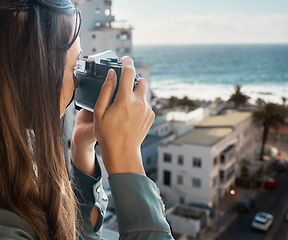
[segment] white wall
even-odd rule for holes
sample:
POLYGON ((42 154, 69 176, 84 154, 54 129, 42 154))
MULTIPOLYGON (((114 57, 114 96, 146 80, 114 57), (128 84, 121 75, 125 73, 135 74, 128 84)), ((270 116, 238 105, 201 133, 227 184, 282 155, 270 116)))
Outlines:
POLYGON ((200 234, 201 224, 200 220, 185 218, 172 214, 167 214, 167 219, 171 225, 172 228, 175 232, 180 233, 184 235, 196 237, 198 232, 200 234))
POLYGON ((163 171, 167 170, 171 171, 171 188, 175 188, 176 192, 178 189, 183 192, 183 197, 185 198, 185 202, 200 202, 210 204, 210 168, 211 156, 209 147, 200 146, 184 145, 180 146, 170 145, 165 146, 159 146, 158 151, 158 181, 160 185, 164 185, 163 178, 164 178, 163 171), (192 166, 192 161, 193 157, 201 158, 202 160, 201 168, 197 168, 192 166), (192 187, 192 178, 196 178, 201 179, 201 188, 196 188, 192 187), (172 162, 170 163, 164 162, 164 153, 170 153, 172 156, 172 162), (183 165, 178 165, 178 155, 183 155, 184 159, 183 165), (183 184, 177 184, 177 176, 179 175, 183 176, 183 184))

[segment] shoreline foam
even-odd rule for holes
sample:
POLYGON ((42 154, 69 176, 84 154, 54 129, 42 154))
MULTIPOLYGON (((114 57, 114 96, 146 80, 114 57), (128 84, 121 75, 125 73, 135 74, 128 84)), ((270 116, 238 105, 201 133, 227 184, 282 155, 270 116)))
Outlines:
MULTIPOLYGON (((158 83, 152 82, 150 87, 157 97, 162 98, 169 98, 173 96, 180 98, 186 96, 191 99, 198 100, 213 101, 219 97, 223 100, 228 100, 230 96, 234 93, 234 87, 236 86, 215 84, 216 85, 198 84, 184 84, 186 83, 172 84, 158 83)), ((288 98, 288 84, 284 84, 283 86, 271 84, 266 84, 261 86, 252 85, 246 86, 241 86, 241 91, 250 97, 249 102, 253 104, 258 98, 262 98, 264 101, 269 102, 282 103, 282 97, 288 98)))

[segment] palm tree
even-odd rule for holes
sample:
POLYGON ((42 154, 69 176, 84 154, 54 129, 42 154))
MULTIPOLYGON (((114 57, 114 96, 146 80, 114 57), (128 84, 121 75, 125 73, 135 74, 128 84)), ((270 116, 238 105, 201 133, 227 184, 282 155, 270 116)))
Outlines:
POLYGON ((254 120, 259 123, 263 126, 263 132, 261 146, 260 155, 260 159, 263 160, 263 157, 265 144, 267 140, 269 132, 269 127, 278 127, 285 122, 285 120, 286 110, 284 106, 279 104, 273 103, 268 103, 264 102, 264 105, 259 107, 259 110, 254 111, 253 114, 254 120))
POLYGON ((288 99, 286 97, 282 96, 282 99, 281 97, 283 105, 286 105, 286 103, 288 99))
POLYGON ((235 91, 228 100, 229 102, 233 102, 235 107, 238 108, 241 106, 243 106, 247 104, 250 97, 241 92, 241 87, 240 85, 236 85, 234 89, 235 91))

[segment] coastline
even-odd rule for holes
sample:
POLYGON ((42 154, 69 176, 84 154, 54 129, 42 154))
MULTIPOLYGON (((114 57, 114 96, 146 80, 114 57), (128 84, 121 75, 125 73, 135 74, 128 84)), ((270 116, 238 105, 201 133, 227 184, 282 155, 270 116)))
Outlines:
MULTIPOLYGON (((169 98, 172 96, 179 98, 187 97, 192 100, 196 100, 213 101, 217 98, 221 98, 222 100, 227 101, 234 92, 235 85, 226 85, 216 84, 212 85, 204 84, 184 84, 186 83, 173 84, 157 83, 151 82, 150 86, 153 93, 159 98, 169 98)), ((260 98, 267 102, 282 103, 282 97, 288 98, 288 83, 282 86, 273 84, 251 85, 241 85, 241 91, 250 97, 249 103, 254 104, 258 98, 260 98)))

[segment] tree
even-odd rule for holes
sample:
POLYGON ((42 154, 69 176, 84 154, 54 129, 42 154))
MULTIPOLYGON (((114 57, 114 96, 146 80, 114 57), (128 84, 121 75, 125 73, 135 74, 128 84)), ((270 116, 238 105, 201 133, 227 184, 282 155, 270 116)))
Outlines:
POLYGON ((238 108, 241 106, 243 106, 247 104, 250 97, 241 92, 241 87, 240 85, 236 85, 234 89, 235 91, 230 97, 228 100, 228 101, 233 102, 235 107, 238 108))
POLYGON ((191 107, 195 106, 195 105, 194 101, 190 99, 186 96, 181 99, 176 98, 178 97, 171 96, 168 100, 168 107, 172 108, 178 106, 187 106, 191 107))
POLYGON ((259 107, 259 109, 253 112, 253 116, 255 121, 259 123, 263 126, 263 132, 261 146, 260 155, 260 159, 263 160, 264 148, 268 137, 269 131, 269 127, 278 127, 285 122, 285 120, 286 110, 284 106, 279 104, 273 103, 268 103, 264 102, 264 105, 259 107))
POLYGON ((286 105, 286 103, 288 99, 286 97, 282 96, 282 99, 281 97, 283 105, 286 105))
POLYGON ((178 101, 178 98, 174 96, 172 96, 169 98, 168 105, 171 109, 172 108, 176 106, 178 101))
POLYGON ((187 106, 194 106, 195 105, 193 100, 190 99, 186 96, 182 97, 184 98, 178 100, 178 105, 187 106))

